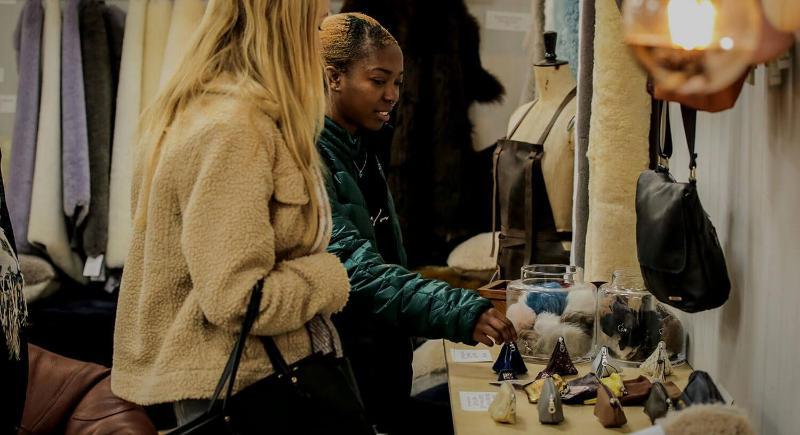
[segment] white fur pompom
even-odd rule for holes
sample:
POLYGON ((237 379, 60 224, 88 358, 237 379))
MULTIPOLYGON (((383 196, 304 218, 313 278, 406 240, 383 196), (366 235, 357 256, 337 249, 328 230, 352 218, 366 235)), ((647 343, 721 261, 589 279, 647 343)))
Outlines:
POLYGON ((520 301, 509 306, 508 307, 506 313, 507 318, 512 322, 517 331, 522 331, 533 327, 537 317, 535 312, 524 301, 520 301))

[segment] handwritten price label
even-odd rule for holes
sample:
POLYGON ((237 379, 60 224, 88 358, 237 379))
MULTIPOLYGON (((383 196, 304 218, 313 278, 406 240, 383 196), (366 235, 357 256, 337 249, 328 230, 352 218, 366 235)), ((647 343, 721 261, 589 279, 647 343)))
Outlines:
POLYGON ((483 349, 452 349, 452 353, 453 361, 461 363, 476 362, 492 362, 493 360, 490 351, 483 349))

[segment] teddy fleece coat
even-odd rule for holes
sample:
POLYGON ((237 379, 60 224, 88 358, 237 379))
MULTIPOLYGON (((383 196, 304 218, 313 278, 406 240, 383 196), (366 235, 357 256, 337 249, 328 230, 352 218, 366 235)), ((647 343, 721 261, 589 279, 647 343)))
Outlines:
MULTIPOLYGON (((238 391, 273 372, 258 336, 272 335, 285 359, 290 364, 310 354, 311 341, 304 325, 320 312, 324 316, 339 311, 347 301, 349 289, 348 274, 336 256, 323 251, 312 255, 303 238, 319 215, 310 212, 310 196, 303 178, 276 124, 281 121, 273 103, 237 96, 238 85, 220 78, 178 114, 165 136, 160 163, 154 176, 146 223, 135 223, 121 287, 116 320, 112 377, 112 391, 127 400, 144 405, 190 399, 210 398, 236 340, 253 285, 264 276, 264 293, 259 312, 246 345, 234 388, 238 391)), ((139 188, 144 172, 139 162, 134 169, 132 209, 141 208, 139 188)))

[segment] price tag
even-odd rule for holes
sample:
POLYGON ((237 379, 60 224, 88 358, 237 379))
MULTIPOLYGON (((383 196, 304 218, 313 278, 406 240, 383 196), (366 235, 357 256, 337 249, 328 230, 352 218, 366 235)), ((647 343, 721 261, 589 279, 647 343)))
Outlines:
POLYGON ((83 274, 85 277, 89 277, 93 281, 103 279, 101 280, 105 280, 104 255, 100 255, 95 257, 88 257, 85 264, 83 274))
POLYGON ((483 349, 452 349, 453 362, 463 363, 482 362, 492 362, 493 360, 490 351, 483 349))
POLYGON ((488 410, 490 405, 498 394, 494 392, 460 392, 459 395, 462 410, 471 412, 486 411, 488 410))

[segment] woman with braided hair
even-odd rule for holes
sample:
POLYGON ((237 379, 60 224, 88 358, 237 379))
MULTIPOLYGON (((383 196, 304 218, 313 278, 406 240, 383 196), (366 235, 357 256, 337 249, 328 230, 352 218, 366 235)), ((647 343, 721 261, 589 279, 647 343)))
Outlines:
POLYGON ((375 150, 362 145, 361 137, 387 128, 391 113, 399 98, 403 77, 403 53, 392 35, 375 20, 363 14, 349 13, 330 16, 323 21, 321 35, 328 99, 324 129, 317 144, 321 155, 329 170, 326 182, 333 215, 333 231, 328 251, 337 255, 347 268, 351 283, 350 298, 343 312, 333 317, 341 336, 345 352, 351 360, 369 417, 382 433, 420 433, 419 421, 433 421, 423 428, 436 433, 452 432, 449 406, 445 403, 432 403, 410 398, 412 347, 410 337, 443 338, 472 345, 480 342, 490 345, 516 339, 516 333, 510 321, 487 300, 468 290, 452 288, 444 282, 424 279, 404 268, 406 258, 399 223, 383 171, 375 150))

